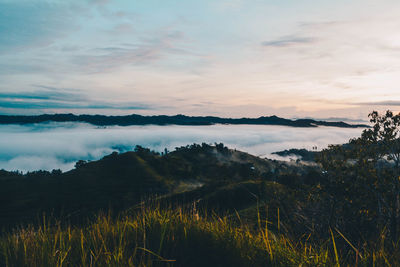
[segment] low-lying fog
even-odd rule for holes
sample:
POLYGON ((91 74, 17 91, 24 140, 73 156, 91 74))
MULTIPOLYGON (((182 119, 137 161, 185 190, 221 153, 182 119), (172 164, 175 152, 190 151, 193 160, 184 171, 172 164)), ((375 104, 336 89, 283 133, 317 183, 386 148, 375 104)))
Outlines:
POLYGON ((281 126, 237 125, 189 126, 145 126, 109 127, 103 128, 81 123, 43 123, 31 125, 0 125, 0 169, 27 171, 60 169, 64 171, 72 169, 77 160, 96 160, 114 151, 124 152, 133 149, 137 144, 161 152, 166 148, 171 151, 176 147, 183 146, 194 143, 222 143, 231 148, 235 148, 259 156, 272 158, 271 152, 292 148, 302 148, 311 149, 314 145, 320 149, 325 148, 329 144, 345 143, 351 138, 359 136, 363 129, 351 129, 331 127, 305 128, 296 128, 281 126))

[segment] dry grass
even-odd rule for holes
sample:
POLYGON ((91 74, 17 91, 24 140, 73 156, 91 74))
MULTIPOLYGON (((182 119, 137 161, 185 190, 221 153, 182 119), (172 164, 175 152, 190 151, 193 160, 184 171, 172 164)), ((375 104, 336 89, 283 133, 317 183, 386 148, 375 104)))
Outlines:
POLYGON ((343 238, 332 229, 332 240, 327 241, 325 245, 314 246, 308 242, 295 242, 281 234, 271 233, 268 228, 269 222, 258 217, 258 227, 250 230, 248 225, 241 224, 239 214, 234 226, 227 217, 209 216, 203 217, 193 210, 185 211, 181 209, 165 210, 158 208, 144 208, 139 212, 114 219, 102 214, 93 222, 84 227, 63 227, 46 223, 39 227, 30 227, 16 230, 6 236, 0 237, 0 266, 148 266, 339 266, 369 266, 396 265, 395 257, 381 248, 375 250, 362 256, 351 247, 340 259, 340 251, 336 250, 335 239, 343 238))

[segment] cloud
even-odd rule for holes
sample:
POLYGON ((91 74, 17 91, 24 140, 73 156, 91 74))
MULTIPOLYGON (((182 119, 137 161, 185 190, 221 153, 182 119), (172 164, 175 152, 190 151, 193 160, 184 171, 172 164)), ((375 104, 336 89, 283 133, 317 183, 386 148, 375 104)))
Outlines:
MULTIPOLYGON (((110 52, 102 55, 83 56, 79 56, 75 59, 77 64, 85 66, 85 69, 90 72, 98 72, 109 71, 127 65, 141 65, 150 63, 157 60, 161 58, 160 50, 160 46, 155 45, 153 46, 140 46, 136 48, 128 49, 130 48, 116 48, 110 49, 108 48, 110 52)), ((102 49, 106 50, 107 48, 102 49)))
POLYGON ((25 2, 21 3, 13 2, 0 2, 0 52, 6 52, 10 50, 20 50, 32 47, 40 47, 47 46, 60 37, 65 35, 67 31, 73 29, 72 15, 66 6, 54 3, 52 4, 44 2, 34 3, 25 2))
POLYGON ((0 93, 0 108, 13 109, 92 109, 109 109, 132 110, 145 110, 152 108, 148 105, 143 103, 127 102, 121 102, 115 103, 97 100, 89 99, 86 95, 81 93, 79 89, 67 88, 59 88, 40 85, 33 85, 43 89, 41 90, 30 92, 22 92, 18 93, 8 92, 4 92, 0 93))
POLYGON ((133 34, 134 32, 134 28, 132 24, 130 23, 122 23, 115 25, 111 31, 110 32, 111 35, 113 36, 121 34, 121 35, 128 34, 133 34))
POLYGON ((23 126, 15 125, 0 125, 0 169, 29 171, 30 170, 45 169, 50 170, 59 168, 63 170, 71 169, 77 160, 96 160, 114 151, 122 152, 131 150, 138 144, 161 152, 166 148, 172 151, 176 147, 194 143, 207 143, 222 142, 231 148, 235 148, 256 155, 264 157, 270 157, 272 152, 292 148, 306 148, 311 149, 314 145, 321 149, 332 143, 346 143, 350 138, 359 136, 363 129, 346 129, 330 127, 308 128, 296 128, 277 126, 238 125, 188 126, 138 126, 101 128, 85 124, 75 123, 44 123, 23 126))
POLYGON ((105 110, 109 109, 124 110, 145 110, 152 109, 151 107, 145 104, 135 103, 121 103, 115 104, 103 102, 78 103, 59 102, 53 101, 38 101, 22 100, 24 101, 16 100, 0 100, 0 108, 13 109, 22 109, 26 110, 33 109, 39 109, 43 110, 54 109, 98 109, 105 110))
POLYGON ((365 102, 353 103, 357 105, 368 106, 400 106, 400 101, 392 100, 387 100, 383 101, 369 102, 365 102))
MULTIPOLYGON (((48 70, 47 66, 43 66, 33 63, 28 62, 22 63, 10 62, 10 61, 6 63, 0 63, 0 75, 6 76, 10 75, 19 74, 36 74, 41 73, 48 70)), ((2 49, 0 43, 0 54, 2 49)))
MULTIPOLYGON (((397 34, 400 23, 399 16, 399 3, 388 3, 372 5, 359 2, 327 5, 321 2, 313 3, 258 1, 246 5, 242 0, 218 1, 209 5, 202 2, 190 1, 177 5, 161 1, 156 5, 151 1, 144 2, 91 0, 78 1, 42 0, 32 1, 0 0, 0 91, 13 92, 30 90, 30 84, 56 84, 63 86, 79 87, 84 85, 88 97, 109 96, 104 103, 95 103, 94 107, 107 104, 118 106, 111 101, 118 101, 123 95, 137 101, 150 102, 176 95, 186 99, 186 103, 169 101, 171 112, 188 113, 196 107, 195 113, 208 113, 224 109, 224 114, 240 113, 234 106, 248 105, 239 111, 243 114, 262 115, 268 112, 289 106, 294 108, 288 116, 297 115, 297 111, 312 112, 312 116, 325 112, 324 116, 330 116, 345 108, 356 108, 351 104, 345 105, 354 100, 364 102, 385 99, 400 99, 398 85, 400 69, 397 55, 400 42, 397 34), (312 101, 316 98, 335 101, 329 103, 312 101), (207 100, 216 104, 197 106, 207 100), (367 97, 375 94, 375 99, 367 97)), ((34 106, 43 107, 48 104, 52 108, 73 106, 72 101, 55 98, 46 99, 40 105, 38 96, 26 96, 22 101, 15 98, 9 104, 4 97, 0 109, 5 106, 16 107, 21 110, 27 107, 23 102, 31 102, 31 113, 34 106)), ((136 103, 123 103, 122 106, 136 106, 136 103)), ((368 109, 366 105, 357 108, 368 109)))
POLYGON ((74 93, 70 91, 76 91, 76 89, 58 88, 43 86, 33 85, 36 87, 42 88, 48 90, 41 90, 30 92, 12 93, 14 92, 0 92, 0 100, 4 99, 15 100, 27 99, 38 100, 50 100, 73 101, 82 101, 86 100, 86 97, 79 93, 74 93))
POLYGON ((115 70, 127 66, 136 66, 147 65, 161 60, 170 55, 182 55, 199 56, 195 54, 183 49, 178 48, 174 42, 181 41, 184 37, 183 33, 176 31, 168 31, 153 39, 143 40, 137 44, 125 44, 122 46, 118 46, 102 47, 94 49, 92 55, 78 55, 73 59, 73 63, 78 66, 84 71, 91 73, 106 72, 115 70))
POLYGON ((70 107, 86 105, 88 101, 87 97, 76 89, 68 88, 58 88, 41 85, 32 85, 32 86, 41 89, 30 92, 0 92, 0 107, 4 108, 23 109, 33 109, 56 108, 70 107))
POLYGON ((100 5, 100 6, 108 4, 110 1, 111 0, 89 0, 89 3, 92 4, 96 5, 100 5))
POLYGON ((315 42, 316 41, 315 38, 307 37, 296 36, 292 35, 294 36, 287 36, 274 40, 261 42, 262 46, 267 47, 283 47, 290 46, 298 44, 310 44, 315 42))

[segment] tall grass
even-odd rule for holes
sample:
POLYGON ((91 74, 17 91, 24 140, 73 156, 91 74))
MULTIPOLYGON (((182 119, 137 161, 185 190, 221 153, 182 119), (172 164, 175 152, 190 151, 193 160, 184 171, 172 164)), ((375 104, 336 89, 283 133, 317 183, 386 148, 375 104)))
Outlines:
MULTIPOLYGON (((340 251, 333 249, 329 244, 335 244, 333 231, 331 241, 321 246, 314 246, 307 242, 296 242, 280 234, 270 232, 268 226, 271 222, 258 217, 258 226, 254 228, 242 223, 237 223, 240 219, 240 215, 234 224, 228 217, 219 217, 215 215, 201 216, 194 210, 148 208, 114 219, 107 215, 99 215, 96 220, 83 227, 62 226, 56 225, 50 226, 48 222, 38 227, 28 227, 20 229, 0 238, 0 266, 158 266, 318 266, 337 266, 341 260, 339 256, 340 251)), ((390 263, 390 255, 382 251, 375 251, 354 262, 344 257, 342 266, 358 264, 368 266, 390 263)))

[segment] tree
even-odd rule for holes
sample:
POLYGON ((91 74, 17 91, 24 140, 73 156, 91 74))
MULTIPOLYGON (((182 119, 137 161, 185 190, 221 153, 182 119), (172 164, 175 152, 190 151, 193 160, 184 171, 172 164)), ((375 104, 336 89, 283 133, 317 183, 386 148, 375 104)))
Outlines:
POLYGON ((87 161, 83 160, 78 160, 75 164, 75 166, 73 166, 77 169, 80 168, 86 164, 87 164, 87 161))
POLYGON ((400 113, 394 116, 391 111, 387 111, 385 115, 380 115, 375 111, 369 115, 371 123, 375 123, 373 127, 364 131, 361 138, 367 150, 368 160, 372 160, 375 165, 376 177, 376 190, 379 198, 378 201, 380 212, 379 216, 385 216, 390 223, 389 227, 391 232, 392 237, 396 242, 399 234, 400 214, 400 127, 400 113))
POLYGON ((319 159, 326 175, 324 189, 330 196, 331 201, 330 206, 330 223, 352 230, 362 229, 364 233, 375 226, 378 235, 387 228, 393 242, 399 239, 400 221, 400 114, 396 115, 389 111, 382 115, 374 110, 369 116, 372 127, 363 131, 361 137, 350 140, 349 144, 331 146, 322 152, 319 159))

